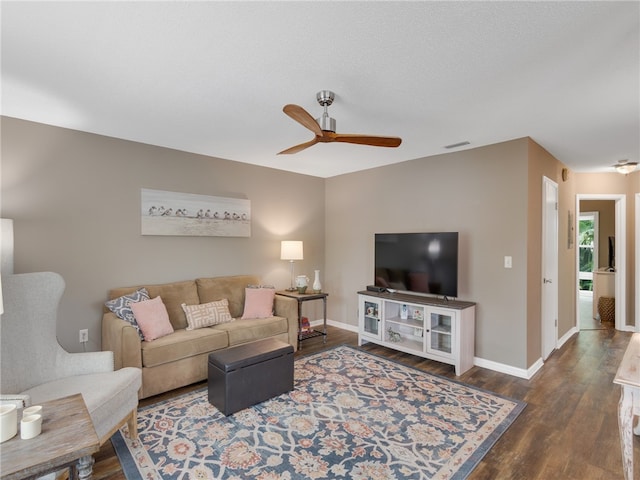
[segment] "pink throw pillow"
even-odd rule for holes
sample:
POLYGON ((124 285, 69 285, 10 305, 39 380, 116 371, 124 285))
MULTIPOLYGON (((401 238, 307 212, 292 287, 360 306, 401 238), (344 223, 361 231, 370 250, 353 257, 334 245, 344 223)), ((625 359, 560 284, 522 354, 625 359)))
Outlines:
POLYGON ((275 289, 271 288, 245 288, 245 304, 242 319, 253 318, 267 318, 273 316, 273 308, 275 293, 275 289))
POLYGON ((139 326, 143 334, 145 341, 151 341, 175 332, 170 322, 167 310, 159 295, 153 299, 130 304, 130 307, 139 326))

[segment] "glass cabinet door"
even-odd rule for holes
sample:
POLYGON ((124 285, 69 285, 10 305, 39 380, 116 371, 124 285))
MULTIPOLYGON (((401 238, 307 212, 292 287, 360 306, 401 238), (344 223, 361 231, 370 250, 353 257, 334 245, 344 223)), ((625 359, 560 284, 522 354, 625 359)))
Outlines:
POLYGON ((452 348, 453 328, 455 324, 453 320, 453 314, 449 312, 436 310, 429 311, 429 336, 427 348, 430 352, 451 356, 453 352, 452 348))
POLYGON ((373 336, 380 337, 380 327, 379 308, 379 304, 375 302, 364 301, 364 320, 363 325, 364 333, 366 333, 373 336))

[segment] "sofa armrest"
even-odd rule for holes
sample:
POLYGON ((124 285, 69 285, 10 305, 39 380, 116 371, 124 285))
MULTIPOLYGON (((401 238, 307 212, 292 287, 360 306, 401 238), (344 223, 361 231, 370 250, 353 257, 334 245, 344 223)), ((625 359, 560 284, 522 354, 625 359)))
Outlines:
POLYGON ((134 327, 111 312, 103 314, 102 327, 102 351, 112 351, 114 356, 114 369, 117 370, 124 367, 133 367, 142 368, 142 364, 141 341, 137 332, 134 327))
POLYGON ((293 347, 295 352, 297 350, 298 342, 299 323, 298 314, 298 302, 293 298, 287 297, 280 295, 275 295, 274 308, 274 312, 276 316, 287 318, 289 326, 288 332, 289 336, 289 342, 293 347))

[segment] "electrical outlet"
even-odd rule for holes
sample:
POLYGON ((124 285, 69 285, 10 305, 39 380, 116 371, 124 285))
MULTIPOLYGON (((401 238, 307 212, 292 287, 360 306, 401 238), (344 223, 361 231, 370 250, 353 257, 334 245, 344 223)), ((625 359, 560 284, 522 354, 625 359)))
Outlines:
POLYGON ((84 343, 88 342, 88 329, 83 329, 79 330, 79 343, 84 343))
POLYGON ((504 259, 504 268, 512 268, 512 257, 510 256, 505 256, 504 259))

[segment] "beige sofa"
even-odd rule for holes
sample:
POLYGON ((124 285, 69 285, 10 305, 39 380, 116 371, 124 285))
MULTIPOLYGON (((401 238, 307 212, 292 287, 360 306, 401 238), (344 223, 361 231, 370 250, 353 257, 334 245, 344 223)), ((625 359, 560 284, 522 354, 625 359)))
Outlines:
POLYGON ((208 371, 208 354, 213 351, 270 337, 282 340, 297 348, 298 320, 297 303, 295 299, 276 295, 274 303, 274 317, 242 320, 246 286, 260 284, 260 277, 248 275, 198 279, 158 285, 145 285, 113 289, 109 293, 109 300, 130 294, 142 287, 146 288, 151 298, 160 296, 166 307, 174 332, 150 342, 141 341, 135 328, 105 308, 102 324, 102 350, 114 352, 115 368, 137 367, 142 369, 142 385, 138 398, 145 398, 206 379, 208 371), (181 304, 194 305, 225 299, 229 300, 229 310, 235 321, 193 330, 187 330, 187 321, 181 304))

